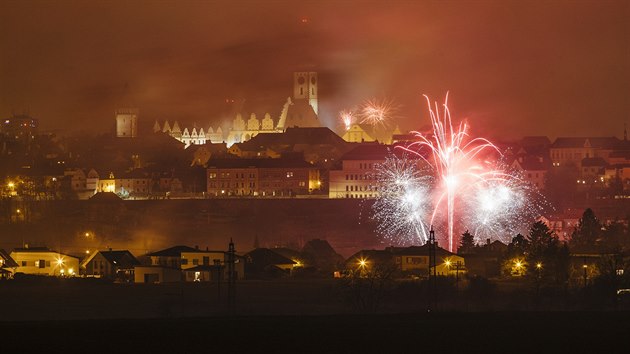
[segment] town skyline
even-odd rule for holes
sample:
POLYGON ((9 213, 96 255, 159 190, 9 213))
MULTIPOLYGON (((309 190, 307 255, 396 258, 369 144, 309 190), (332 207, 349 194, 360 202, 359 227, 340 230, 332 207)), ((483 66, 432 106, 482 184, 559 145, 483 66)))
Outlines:
POLYGON ((319 5, 307 2, 300 7, 288 6, 286 2, 192 3, 180 8, 166 2, 147 7, 145 2, 81 4, 70 2, 58 4, 27 2, 3 2, 0 69, 4 80, 0 87, 0 115, 26 112, 40 119, 42 131, 96 132, 109 130, 114 110, 127 106, 140 108, 142 121, 164 120, 217 125, 232 117, 232 107, 226 106, 225 100, 246 100, 245 114, 278 114, 291 91, 291 72, 309 70, 320 73, 320 117, 324 125, 334 129, 340 110, 350 109, 371 98, 389 98, 398 104, 401 130, 417 129, 429 123, 422 93, 439 102, 449 90, 454 119, 468 119, 479 136, 621 136, 627 118, 629 85, 628 30, 628 4, 620 1, 574 3, 518 4, 505 8, 498 2, 452 4, 395 2, 392 6, 372 1, 358 9, 353 3, 319 5), (17 27, 21 32, 19 37, 10 36, 17 27), (220 6, 221 16, 214 14, 220 6))

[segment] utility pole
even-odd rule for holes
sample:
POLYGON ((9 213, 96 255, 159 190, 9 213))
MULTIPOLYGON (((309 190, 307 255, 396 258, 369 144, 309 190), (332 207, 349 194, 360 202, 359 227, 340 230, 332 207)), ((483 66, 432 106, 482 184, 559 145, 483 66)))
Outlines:
POLYGON ((232 239, 230 239, 229 248, 227 254, 228 278, 228 305, 230 312, 234 312, 235 298, 235 274, 234 270, 235 266, 235 248, 232 239))
POLYGON ((431 299, 430 304, 436 305, 437 301, 437 281, 436 258, 436 246, 435 233, 431 224, 428 241, 429 255, 429 283, 431 291, 430 297, 431 299), (430 273, 433 272, 433 274, 430 273))

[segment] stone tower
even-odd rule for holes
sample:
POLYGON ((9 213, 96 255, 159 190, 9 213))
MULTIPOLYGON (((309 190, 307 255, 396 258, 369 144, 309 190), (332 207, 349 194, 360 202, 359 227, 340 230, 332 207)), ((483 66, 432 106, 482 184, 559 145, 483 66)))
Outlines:
POLYGON ((116 118, 116 136, 120 138, 133 138, 137 137, 137 131, 138 109, 132 108, 122 108, 115 111, 116 118))
POLYGON ((306 100, 314 110, 315 114, 318 114, 318 85, 317 72, 294 72, 294 92, 293 97, 295 101, 306 100))

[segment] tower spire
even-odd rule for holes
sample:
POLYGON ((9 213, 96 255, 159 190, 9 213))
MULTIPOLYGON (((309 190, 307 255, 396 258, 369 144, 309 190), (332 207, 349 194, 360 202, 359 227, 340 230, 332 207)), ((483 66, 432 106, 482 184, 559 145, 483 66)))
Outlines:
POLYGON ((627 141, 627 123, 624 123, 624 141, 627 141))

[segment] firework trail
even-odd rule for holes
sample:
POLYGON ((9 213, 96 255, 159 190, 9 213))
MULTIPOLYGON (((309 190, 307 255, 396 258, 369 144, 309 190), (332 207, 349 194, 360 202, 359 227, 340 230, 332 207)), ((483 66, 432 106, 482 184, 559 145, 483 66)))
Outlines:
POLYGON ((357 120, 353 111, 349 110, 343 110, 339 112, 339 118, 345 129, 345 131, 348 131, 352 125, 356 123, 357 120))
POLYGON ((380 195, 374 206, 375 216, 381 221, 379 232, 404 244, 419 239, 426 242, 428 225, 433 225, 440 229, 445 228, 447 250, 455 252, 458 245, 458 234, 465 229, 473 229, 477 242, 490 238, 509 242, 509 238, 540 214, 544 205, 544 198, 534 189, 527 185, 519 175, 512 173, 493 158, 501 155, 499 149, 485 138, 469 138, 467 124, 463 123, 453 126, 449 110, 447 93, 441 112, 436 102, 434 110, 426 95, 433 130, 431 134, 414 133, 418 141, 405 146, 398 146, 405 153, 409 153, 406 159, 391 158, 382 166, 377 179, 380 195))

